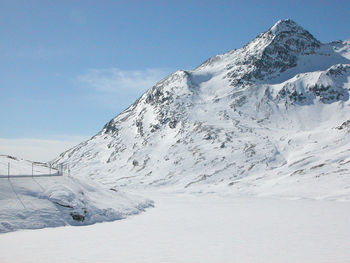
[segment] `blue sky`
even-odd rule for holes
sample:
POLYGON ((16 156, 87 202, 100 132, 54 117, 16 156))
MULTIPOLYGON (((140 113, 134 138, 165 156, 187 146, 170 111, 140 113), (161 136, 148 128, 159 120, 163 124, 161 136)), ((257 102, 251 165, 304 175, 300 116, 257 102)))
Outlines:
POLYGON ((297 1, 165 1, 33 1, 0 0, 0 99, 0 153, 10 153, 26 156, 35 155, 35 158, 50 158, 66 148, 97 133, 105 123, 122 111, 156 82, 176 69, 192 69, 211 56, 242 46, 270 27, 279 19, 291 18, 308 30, 317 38, 323 42, 350 38, 350 1, 297 1), (47 148, 48 142, 56 144, 52 148, 52 153, 35 153, 47 148), (28 144, 28 153, 20 147, 24 144, 25 139, 28 144))

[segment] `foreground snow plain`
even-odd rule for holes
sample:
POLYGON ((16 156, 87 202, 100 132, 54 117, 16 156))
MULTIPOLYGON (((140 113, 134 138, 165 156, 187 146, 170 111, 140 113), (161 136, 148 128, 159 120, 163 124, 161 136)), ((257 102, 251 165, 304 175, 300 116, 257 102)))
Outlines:
POLYGON ((307 199, 291 200, 273 198, 237 197, 206 194, 175 194, 151 192, 141 194, 155 200, 155 207, 142 214, 117 221, 78 227, 67 226, 63 227, 19 231, 0 235, 0 262, 150 262, 298 262, 348 262, 350 258, 349 246, 350 242, 350 204, 346 202, 307 199))

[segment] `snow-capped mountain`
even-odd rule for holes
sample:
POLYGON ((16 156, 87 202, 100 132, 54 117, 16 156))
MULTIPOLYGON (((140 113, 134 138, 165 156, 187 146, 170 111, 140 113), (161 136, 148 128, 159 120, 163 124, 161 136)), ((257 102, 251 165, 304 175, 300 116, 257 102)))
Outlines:
POLYGON ((94 137, 61 154, 53 163, 68 163, 73 174, 84 175, 113 186, 138 187, 163 186, 194 191, 213 191, 217 189, 238 193, 265 195, 272 194, 318 198, 350 199, 350 105, 349 100, 350 78, 350 41, 339 41, 323 44, 304 29, 291 20, 282 20, 243 47, 209 59, 193 70, 179 70, 159 82, 145 93, 131 106, 112 120, 94 137))

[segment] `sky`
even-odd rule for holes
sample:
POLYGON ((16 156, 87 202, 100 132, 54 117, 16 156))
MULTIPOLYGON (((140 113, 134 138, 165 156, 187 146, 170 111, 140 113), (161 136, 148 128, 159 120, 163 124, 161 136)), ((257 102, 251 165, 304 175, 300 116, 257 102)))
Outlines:
POLYGON ((157 82, 172 72, 181 69, 192 69, 210 57, 242 46, 270 27, 278 20, 290 18, 309 31, 318 39, 323 42, 350 38, 350 1, 346 0, 321 1, 296 0, 290 1, 201 1, 183 0, 95 1, 62 0, 58 1, 42 0, 32 1, 0 0, 0 154, 8 154, 39 161, 47 161, 55 157, 61 152, 94 135, 101 130, 105 123, 120 113, 157 82))

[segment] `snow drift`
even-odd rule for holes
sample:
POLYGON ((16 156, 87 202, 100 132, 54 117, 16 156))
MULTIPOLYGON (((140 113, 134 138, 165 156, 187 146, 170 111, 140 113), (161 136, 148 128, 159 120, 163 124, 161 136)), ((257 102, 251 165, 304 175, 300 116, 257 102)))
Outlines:
MULTIPOLYGON (((110 221, 124 218, 129 215, 136 214, 142 211, 146 208, 153 205, 151 201, 140 197, 125 194, 114 189, 106 189, 97 183, 83 177, 57 176, 33 177, 29 176, 25 177, 18 177, 17 175, 31 173, 32 164, 31 162, 8 156, 0 156, 0 175, 7 174, 7 165, 10 161, 14 176, 9 179, 5 178, 0 178, 0 233, 12 231, 20 229, 32 229, 70 225, 86 225, 98 222, 110 221)), ((35 169, 36 175, 48 175, 48 171, 43 167, 35 169)))

